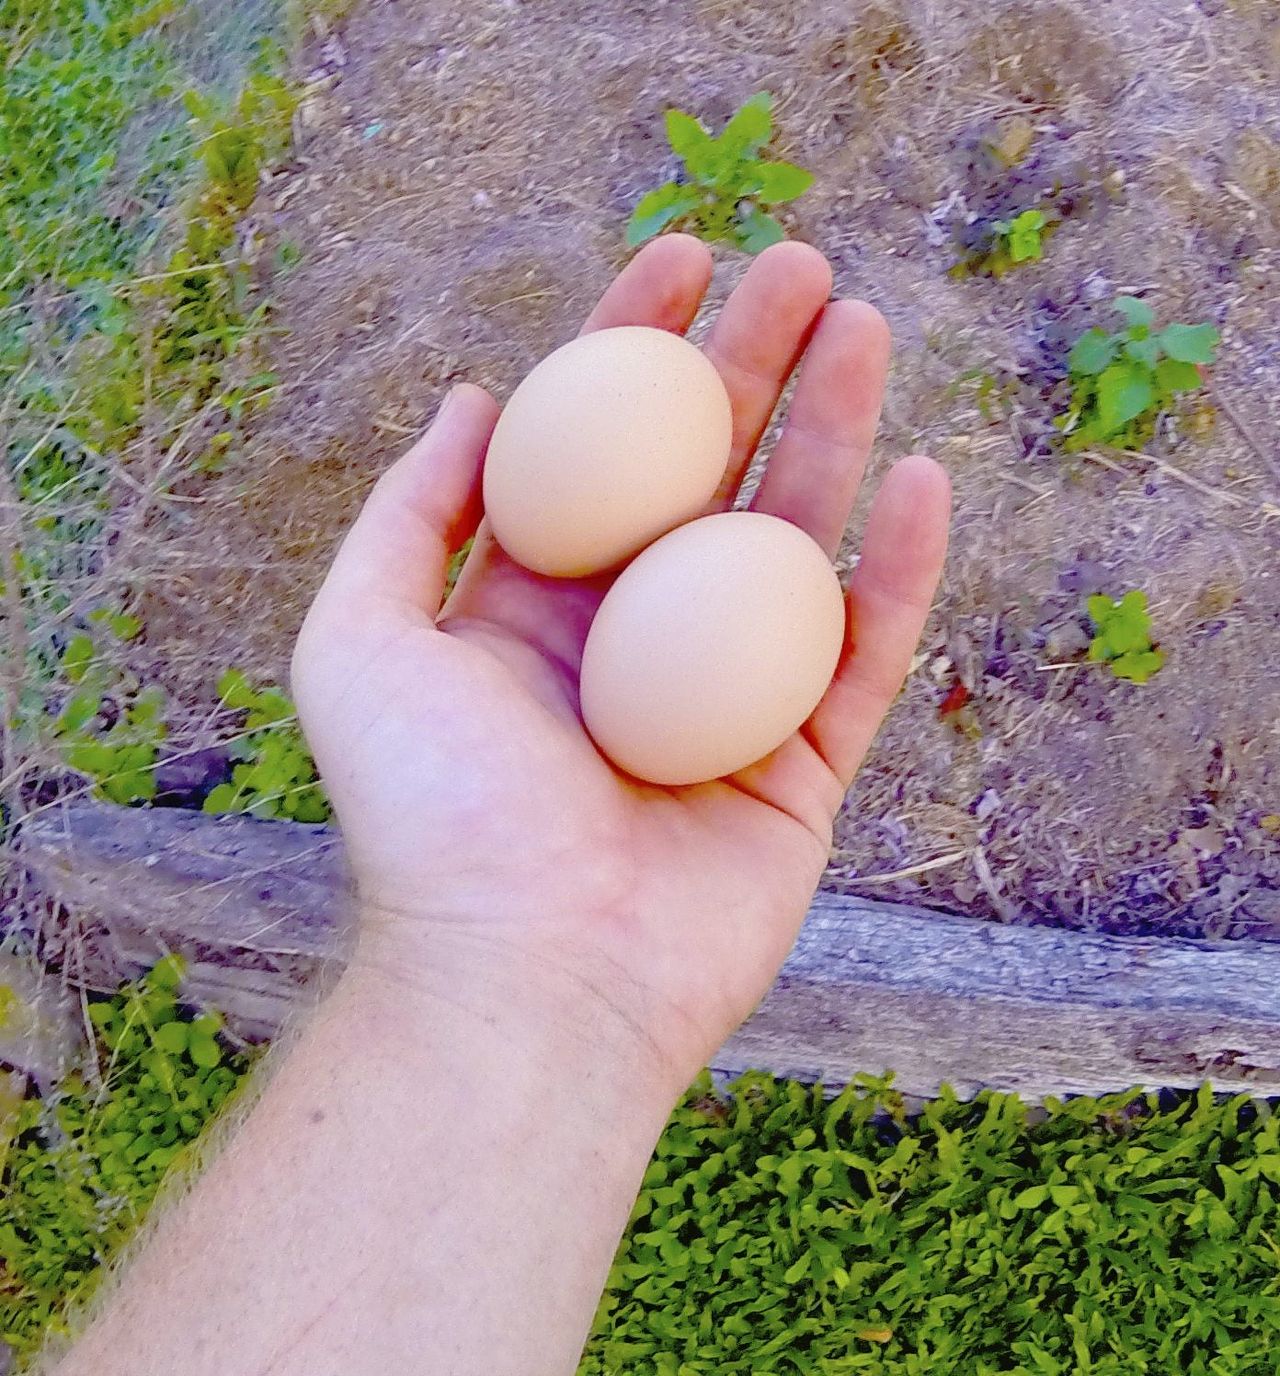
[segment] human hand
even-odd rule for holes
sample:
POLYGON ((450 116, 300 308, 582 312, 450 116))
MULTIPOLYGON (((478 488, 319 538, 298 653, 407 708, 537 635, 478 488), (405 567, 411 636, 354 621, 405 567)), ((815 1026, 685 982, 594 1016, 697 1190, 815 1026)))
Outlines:
MULTIPOLYGON (((833 821, 847 787, 906 673, 940 574, 946 543, 950 485, 938 465, 917 456, 897 463, 878 490, 849 592, 850 638, 831 689, 803 729, 765 760, 727 779, 685 788, 656 788, 619 773, 596 750, 577 713, 577 674, 585 635, 611 577, 564 581, 531 574, 504 555, 481 520, 480 469, 499 407, 479 387, 456 387, 426 435, 377 482, 307 617, 294 658, 293 685, 304 725, 345 837, 364 916, 358 959, 416 994, 450 1000, 492 1025, 549 1015, 675 1096, 765 993, 793 942, 828 856, 833 821), (454 590, 440 610, 449 559, 475 531, 477 539, 454 590)), ((788 242, 759 255, 723 309, 705 345, 733 400, 735 441, 718 504, 730 505, 787 378, 803 356, 795 398, 752 505, 799 524, 834 556, 858 489, 878 420, 889 352, 888 326, 865 302, 829 301, 831 270, 816 249, 788 242)), ((711 274, 710 253, 693 238, 667 235, 641 251, 607 291, 583 329, 641 323, 683 332, 695 315, 711 274)))

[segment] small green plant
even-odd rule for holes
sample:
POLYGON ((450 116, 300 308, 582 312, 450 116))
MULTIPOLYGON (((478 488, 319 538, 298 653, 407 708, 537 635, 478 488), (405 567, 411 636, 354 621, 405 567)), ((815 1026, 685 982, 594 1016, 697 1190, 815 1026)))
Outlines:
POLYGON ((1212 324, 1172 324, 1156 331, 1151 307, 1133 296, 1120 296, 1113 306, 1126 322, 1123 329, 1110 333, 1097 326, 1084 333, 1073 347, 1068 358, 1071 392, 1068 409, 1054 421, 1065 436, 1065 447, 1073 451, 1101 443, 1137 450, 1153 436, 1158 418, 1172 407, 1177 396, 1202 386, 1201 366, 1214 363, 1220 336, 1212 324))
POLYGON ((271 685, 255 688, 240 670, 230 669, 219 680, 218 691, 225 707, 246 713, 243 734, 232 743, 231 752, 236 762, 231 783, 218 784, 205 799, 204 811, 213 814, 244 812, 266 818, 283 818, 317 824, 328 820, 332 810, 318 778, 315 764, 299 728, 294 705, 280 689, 271 685))
POLYGON ((234 100, 228 101, 191 89, 184 96, 193 138, 203 161, 204 179, 188 201, 184 242, 173 252, 155 293, 164 303, 166 318, 161 357, 202 401, 216 389, 223 376, 223 365, 261 322, 263 311, 248 305, 250 275, 244 265, 224 261, 235 246, 238 223, 254 199, 263 169, 285 149, 298 96, 275 72, 283 60, 270 49, 249 74, 234 100))
POLYGON ((982 221, 964 227, 961 257, 951 267, 950 276, 961 278, 972 275, 1000 277, 1022 264, 1043 259, 1045 243, 1058 226, 1060 220, 1038 208, 1030 208, 1010 218, 998 218, 982 221))
POLYGON ((748 99, 729 121, 719 136, 713 136, 698 118, 671 108, 664 117, 669 146, 684 164, 680 176, 647 193, 635 207, 627 227, 627 244, 635 246, 671 227, 685 228, 707 241, 728 240, 747 253, 755 253, 786 237, 782 225, 764 209, 796 199, 812 185, 813 174, 793 163, 763 159, 757 156, 773 134, 772 95, 764 91, 748 99))
POLYGON ((1023 212, 1011 220, 997 220, 995 226, 1009 260, 1013 264, 1040 259, 1043 255, 1043 238, 1048 222, 1043 212, 1037 209, 1031 209, 1023 212))
POLYGON ((1130 590, 1118 602, 1105 594, 1090 596, 1086 608, 1096 630, 1088 650, 1088 660, 1106 664, 1117 677, 1141 684, 1162 668, 1166 656, 1152 643, 1147 594, 1140 590, 1130 590))
POLYGON ((11 1347, 21 1364, 32 1357, 48 1335, 64 1332, 67 1306, 87 1300, 102 1268, 135 1233, 167 1173, 192 1162, 192 1144, 236 1089, 249 1066, 248 1057, 226 1049, 217 1013, 186 1011, 178 1001, 183 962, 173 955, 160 962, 145 978, 89 1006, 98 1075, 72 1072, 42 1099, 22 1100, 9 1125, 10 1143, 0 1157, 0 1339, 11 1347))
MULTIPOLYGON (((158 685, 143 686, 104 656, 92 631, 79 631, 67 641, 58 668, 71 690, 52 724, 66 765, 94 781, 97 796, 124 805, 148 801, 156 795, 155 766, 167 729, 164 719, 165 694, 158 685)), ((88 618, 95 630, 108 629, 117 639, 129 640, 141 630, 140 622, 130 614, 102 609, 88 618)))

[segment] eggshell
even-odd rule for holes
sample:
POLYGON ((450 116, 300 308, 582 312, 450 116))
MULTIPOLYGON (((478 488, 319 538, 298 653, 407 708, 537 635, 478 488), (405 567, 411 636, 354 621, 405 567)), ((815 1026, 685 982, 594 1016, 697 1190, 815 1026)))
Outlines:
POLYGON ((732 421, 729 398, 715 367, 698 348, 679 336, 656 328, 629 326, 597 331, 577 338, 540 362, 518 386, 500 417, 489 446, 483 477, 484 507, 497 541, 513 559, 535 572, 559 577, 577 577, 617 567, 665 532, 705 510, 723 477, 731 443, 732 421))
POLYGON ((583 718, 599 749, 623 770, 643 780, 666 785, 690 784, 725 776, 754 763, 781 745, 810 715, 829 685, 842 649, 846 620, 841 586, 825 553, 807 534, 785 520, 754 512, 731 512, 696 519, 657 540, 625 569, 603 599, 588 633, 581 666, 580 695, 583 718))

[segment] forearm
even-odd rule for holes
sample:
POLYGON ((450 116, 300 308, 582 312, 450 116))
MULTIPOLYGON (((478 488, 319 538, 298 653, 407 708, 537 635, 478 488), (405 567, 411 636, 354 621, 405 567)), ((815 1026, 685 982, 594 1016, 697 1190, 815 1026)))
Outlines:
POLYGON ((519 970, 481 990, 461 979, 392 977, 383 961, 377 969, 354 964, 287 1056, 245 1123, 192 1192, 165 1220, 57 1376, 248 1376, 370 1376, 409 1371, 484 1376, 566 1376, 574 1370, 641 1175, 670 1105, 667 1092, 615 1055, 612 1034, 593 1028, 590 1011, 537 1006, 551 996, 522 993, 519 970))

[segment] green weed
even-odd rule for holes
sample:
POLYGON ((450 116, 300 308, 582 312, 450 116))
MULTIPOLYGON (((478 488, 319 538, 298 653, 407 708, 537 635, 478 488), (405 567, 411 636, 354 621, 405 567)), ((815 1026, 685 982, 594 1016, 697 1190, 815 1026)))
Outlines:
MULTIPOLYGON (((261 321, 261 311, 248 309, 248 273, 244 265, 229 263, 226 256, 234 250, 238 222, 254 200, 262 170, 286 148, 297 95, 275 72, 282 59, 274 48, 266 48, 233 101, 225 101, 191 89, 183 96, 205 175, 188 204, 183 243, 170 256, 157 294, 166 301, 166 328, 161 344, 161 359, 169 366, 216 361, 233 356, 245 333, 261 321)), ((198 398, 208 394, 214 378, 195 388, 198 398)))
POLYGON ((286 818, 297 822, 322 823, 331 817, 331 808, 318 777, 314 762, 298 725, 295 706, 281 690, 273 686, 255 688, 239 670, 226 671, 217 687, 224 706, 246 714, 243 734, 230 745, 235 764, 231 783, 218 784, 205 799, 204 812, 213 814, 247 812, 263 818, 286 818))
POLYGON ((966 243, 963 254, 950 270, 952 277, 983 276, 1002 277, 1018 266, 1043 259, 1046 241, 1058 227, 1060 220, 1037 208, 1025 210, 1009 219, 1000 218, 966 228, 966 243))
POLYGON ((708 241, 728 240, 746 252, 755 253, 786 237, 782 225, 764 209, 797 199, 812 185, 813 174, 793 163, 763 159, 757 156, 773 135, 772 95, 764 91, 748 99, 729 121, 719 136, 712 136, 700 120, 679 110, 668 110, 664 119, 669 146, 684 164, 680 176, 647 193, 635 207, 627 227, 627 244, 637 246, 668 228, 683 228, 708 241))
POLYGON ((1049 222, 1043 212, 1037 209, 1031 209, 1023 212, 1011 220, 998 220, 995 224, 1003 250, 1012 264, 1041 259, 1043 255, 1043 238, 1049 222))
POLYGON ((1087 609, 1096 631, 1087 651, 1089 661, 1105 663, 1117 677, 1141 684, 1145 682, 1163 666, 1166 655, 1152 643, 1147 594, 1140 590, 1130 590, 1118 602, 1103 594, 1088 598, 1087 609))
MULTIPOLYGON (((79 631, 68 640, 59 662, 60 678, 71 690, 53 721, 53 733, 67 766, 94 781, 95 795, 123 805, 149 801, 156 796, 155 766, 167 731, 164 719, 165 695, 157 685, 143 686, 102 655, 92 631, 79 631)), ((136 618, 124 613, 103 610, 91 615, 88 622, 96 630, 108 629, 116 638, 131 639, 142 628, 136 618)))
POLYGON ((1068 359, 1071 393, 1067 411, 1054 421, 1064 435, 1067 450, 1079 450, 1099 443, 1137 450, 1153 436, 1158 418, 1171 409, 1177 397, 1202 386, 1201 367, 1215 362, 1219 333, 1211 324, 1171 324, 1157 331, 1153 312, 1143 300, 1123 295, 1116 300, 1114 309, 1124 318, 1125 327, 1110 334, 1097 326, 1087 331, 1074 345, 1068 359))
MULTIPOLYGON (((88 617, 90 628, 70 636, 51 677, 50 691, 66 688, 52 718, 52 734, 66 766, 92 780, 94 795, 122 805, 152 801, 157 793, 156 767, 167 735, 165 691, 156 684, 143 685, 103 651, 102 637, 108 629, 120 640, 132 639, 142 628, 135 616, 101 610, 88 617)), ((290 699, 275 685, 253 686, 242 672, 232 669, 223 674, 217 687, 223 706, 242 715, 242 726, 227 747, 233 762, 232 780, 215 786, 204 800, 203 811, 213 815, 246 812, 261 817, 316 823, 327 822, 333 814, 290 699)))
POLYGON ((828 1102, 820 1090, 754 1073, 720 1094, 704 1078, 673 1117, 646 1172, 579 1376, 733 1376, 740 1374, 923 1376, 1136 1376, 1271 1376, 1280 1332, 1280 1121, 1265 1103, 1220 1102, 1206 1089, 1163 1111, 1157 1095, 1128 1094, 1048 1102, 1045 1120, 1032 1122, 1016 1097, 987 1091, 968 1104, 945 1092, 914 1117, 885 1080, 867 1078, 828 1102))
POLYGON ((191 1013, 178 1002, 183 962, 169 956, 139 982, 89 1006, 100 1078, 78 1071, 68 1074, 47 1097, 21 1101, 11 1122, 7 1148, 0 1148, 0 1336, 22 1363, 33 1357, 48 1335, 66 1332, 66 1308, 88 1300, 101 1269, 136 1232, 167 1173, 192 1163, 192 1145, 239 1085, 250 1064, 245 1056, 228 1050, 221 1038, 221 1018, 212 1012, 191 1013))

